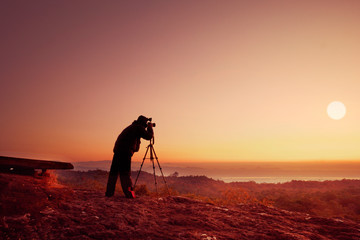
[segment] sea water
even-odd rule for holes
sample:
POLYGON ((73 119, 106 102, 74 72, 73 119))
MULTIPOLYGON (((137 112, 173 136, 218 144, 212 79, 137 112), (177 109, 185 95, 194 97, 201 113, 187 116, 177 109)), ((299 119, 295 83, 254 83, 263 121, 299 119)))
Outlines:
POLYGON ((217 178, 227 183, 232 182, 250 182, 252 181, 258 183, 278 183, 291 182, 292 180, 307 181, 323 181, 330 180, 328 181, 340 180, 344 179, 359 180, 360 178, 336 177, 220 177, 221 178, 217 178))

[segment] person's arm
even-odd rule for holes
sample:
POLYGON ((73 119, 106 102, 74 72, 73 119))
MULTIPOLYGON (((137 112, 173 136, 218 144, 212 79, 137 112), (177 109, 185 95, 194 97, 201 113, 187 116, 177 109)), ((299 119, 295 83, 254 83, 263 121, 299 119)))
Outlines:
POLYGON ((147 129, 148 130, 146 130, 142 128, 141 137, 147 140, 151 140, 152 139, 154 135, 152 125, 152 123, 149 123, 147 129))

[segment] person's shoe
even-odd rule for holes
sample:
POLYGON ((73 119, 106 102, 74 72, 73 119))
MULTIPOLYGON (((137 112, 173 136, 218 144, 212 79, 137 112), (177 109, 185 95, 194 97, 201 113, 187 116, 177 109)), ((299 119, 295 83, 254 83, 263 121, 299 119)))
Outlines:
POLYGON ((130 186, 128 189, 128 193, 126 197, 128 198, 132 198, 132 199, 136 198, 135 193, 130 186))
POLYGON ((132 196, 132 198, 136 198, 135 193, 134 191, 130 191, 130 192, 132 196))

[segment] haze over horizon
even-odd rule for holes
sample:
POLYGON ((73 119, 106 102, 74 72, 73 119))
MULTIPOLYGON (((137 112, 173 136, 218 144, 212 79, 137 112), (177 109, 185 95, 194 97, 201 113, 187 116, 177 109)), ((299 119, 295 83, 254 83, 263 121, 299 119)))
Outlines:
MULTIPOLYGON (((205 1, 143 1, 129 2, 109 1, 105 2, 93 1, 80 2, 39 0, 35 3, 31 1, 2 1, 0 5, 1 52, 0 77, 1 81, 0 96, 0 155, 60 160, 74 162, 112 159, 112 148, 119 133, 140 115, 151 117, 157 125, 155 129, 155 149, 161 161, 234 161, 310 161, 315 160, 360 161, 360 80, 360 44, 360 1, 354 1, 205 1), (334 120, 328 116, 327 107, 332 101, 341 101, 346 107, 345 118, 334 120)), ((143 157, 147 143, 143 139, 140 151, 133 158, 138 161, 143 157)))

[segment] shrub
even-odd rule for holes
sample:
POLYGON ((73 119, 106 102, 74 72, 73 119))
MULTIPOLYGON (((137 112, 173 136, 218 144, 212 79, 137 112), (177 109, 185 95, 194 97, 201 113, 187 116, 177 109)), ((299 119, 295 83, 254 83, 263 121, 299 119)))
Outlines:
POLYGON ((138 196, 149 196, 150 194, 150 193, 146 185, 144 184, 142 184, 135 187, 135 194, 138 196))

